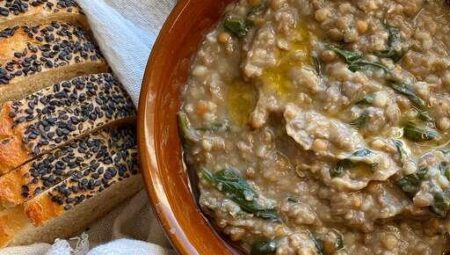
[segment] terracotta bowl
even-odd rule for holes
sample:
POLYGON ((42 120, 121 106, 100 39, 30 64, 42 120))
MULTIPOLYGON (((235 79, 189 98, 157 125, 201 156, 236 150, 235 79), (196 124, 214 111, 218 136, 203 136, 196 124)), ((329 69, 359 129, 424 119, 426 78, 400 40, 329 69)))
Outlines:
POLYGON ((189 67, 193 56, 197 50, 207 31, 212 28, 221 17, 225 6, 234 0, 183 0, 178 3, 163 28, 155 45, 147 67, 140 98, 138 123, 139 143, 142 170, 145 178, 147 188, 154 210, 172 243, 180 254, 232 254, 236 253, 214 230, 202 214, 198 207, 192 191, 187 172, 183 164, 180 140, 178 135, 176 115, 180 105, 180 89, 187 79, 189 67))

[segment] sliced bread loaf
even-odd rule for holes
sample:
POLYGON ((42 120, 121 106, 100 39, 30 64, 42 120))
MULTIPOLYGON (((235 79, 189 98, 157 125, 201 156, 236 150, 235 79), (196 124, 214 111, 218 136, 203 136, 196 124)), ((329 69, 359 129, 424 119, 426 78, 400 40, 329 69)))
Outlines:
POLYGON ((5 174, 42 154, 64 145, 73 140, 106 125, 110 125, 133 121, 135 116, 135 110, 131 100, 120 84, 111 74, 98 74, 79 77, 67 82, 58 83, 51 87, 40 91, 20 100, 5 103, 0 112, 0 175, 5 174))
POLYGON ((0 177, 0 206, 5 208, 17 206, 33 198, 39 194, 56 185, 70 176, 75 172, 80 172, 85 169, 90 168, 95 168, 101 164, 111 164, 113 155, 119 152, 136 146, 135 139, 136 141, 134 129, 128 126, 116 128, 106 129, 87 136, 52 152, 44 155, 16 169, 5 175, 0 177))
POLYGON ((87 22, 84 14, 74 0, 22 0, 18 1, 4 0, 0 2, 0 30, 20 25, 37 25, 49 21, 61 21, 76 24, 81 24, 87 27, 87 22))
POLYGON ((80 172, 73 173, 71 177, 67 179, 20 206, 0 211, 0 247, 33 243, 37 241, 52 242, 56 238, 65 238, 78 233, 86 228, 88 224, 102 216, 116 205, 142 188, 142 180, 137 168, 137 152, 136 148, 122 151, 114 155, 111 164, 100 164, 95 168, 90 168, 80 172))
POLYGON ((79 75, 106 72, 108 67, 95 43, 90 37, 81 27, 64 23, 56 22, 51 22, 50 24, 34 26, 26 26, 9 28, 0 32, 0 104, 8 100, 18 99, 25 95, 46 87, 61 81, 71 79, 79 75))

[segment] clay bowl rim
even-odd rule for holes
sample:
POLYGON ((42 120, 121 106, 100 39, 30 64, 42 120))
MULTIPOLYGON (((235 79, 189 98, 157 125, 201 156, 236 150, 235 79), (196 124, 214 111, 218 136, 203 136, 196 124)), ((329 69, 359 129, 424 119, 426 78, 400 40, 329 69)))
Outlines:
MULTIPOLYGON (((198 209, 190 215, 196 219, 195 226, 188 226, 180 222, 175 211, 172 206, 170 195, 160 175, 163 167, 160 161, 160 148, 158 144, 161 140, 156 131, 158 125, 154 123, 157 115, 162 115, 156 111, 166 109, 158 109, 158 97, 162 97, 159 92, 163 85, 157 85, 162 81, 160 70, 157 66, 161 63, 161 51, 167 51, 166 43, 170 44, 169 35, 177 30, 177 26, 183 26, 182 22, 188 15, 189 6, 194 6, 199 4, 198 0, 180 0, 172 11, 165 23, 155 43, 146 68, 139 100, 137 129, 138 133, 138 144, 140 155, 140 164, 145 184, 154 212, 164 229, 171 243, 180 254, 210 254, 214 251, 214 255, 237 254, 236 250, 231 247, 228 242, 224 240, 217 234, 198 208, 193 196, 188 176, 181 157, 177 158, 180 166, 180 171, 184 170, 188 188, 192 201, 182 201, 189 207, 194 206, 198 209), (193 237, 188 227, 198 228, 198 236, 193 237), (156 94, 150 93, 156 91, 156 94)), ((211 0, 210 5, 214 1, 223 7, 213 6, 217 9, 223 9, 226 5, 235 0, 211 0)), ((208 28, 197 35, 204 38, 204 33, 211 28, 222 15, 221 11, 213 15, 217 16, 208 28)), ((184 60, 180 57, 175 57, 178 64, 184 60)), ((181 148, 182 144, 178 143, 177 147, 181 148)), ((176 120, 176 114, 172 117, 176 120)))

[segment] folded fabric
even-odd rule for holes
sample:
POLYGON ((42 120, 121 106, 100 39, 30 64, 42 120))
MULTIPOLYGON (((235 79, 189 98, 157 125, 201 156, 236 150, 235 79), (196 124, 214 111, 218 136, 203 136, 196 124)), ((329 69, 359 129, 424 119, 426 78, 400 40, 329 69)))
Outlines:
POLYGON ((123 239, 117 240, 104 245, 99 246, 91 250, 87 255, 112 255, 110 254, 119 255, 126 255, 137 254, 135 255, 155 254, 166 255, 175 254, 174 252, 170 252, 164 249, 157 245, 152 244, 147 242, 133 240, 123 239))

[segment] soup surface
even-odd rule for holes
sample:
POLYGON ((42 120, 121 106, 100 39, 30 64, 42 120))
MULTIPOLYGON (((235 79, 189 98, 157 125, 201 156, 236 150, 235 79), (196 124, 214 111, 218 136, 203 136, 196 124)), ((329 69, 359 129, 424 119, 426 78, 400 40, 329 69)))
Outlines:
POLYGON ((182 94, 183 105, 179 115, 180 130, 184 140, 187 166, 199 175, 200 206, 229 239, 238 242, 249 254, 421 254, 444 254, 450 251, 450 133, 450 2, 442 0, 241 0, 227 7, 223 20, 207 35, 192 64, 190 77, 182 94))

